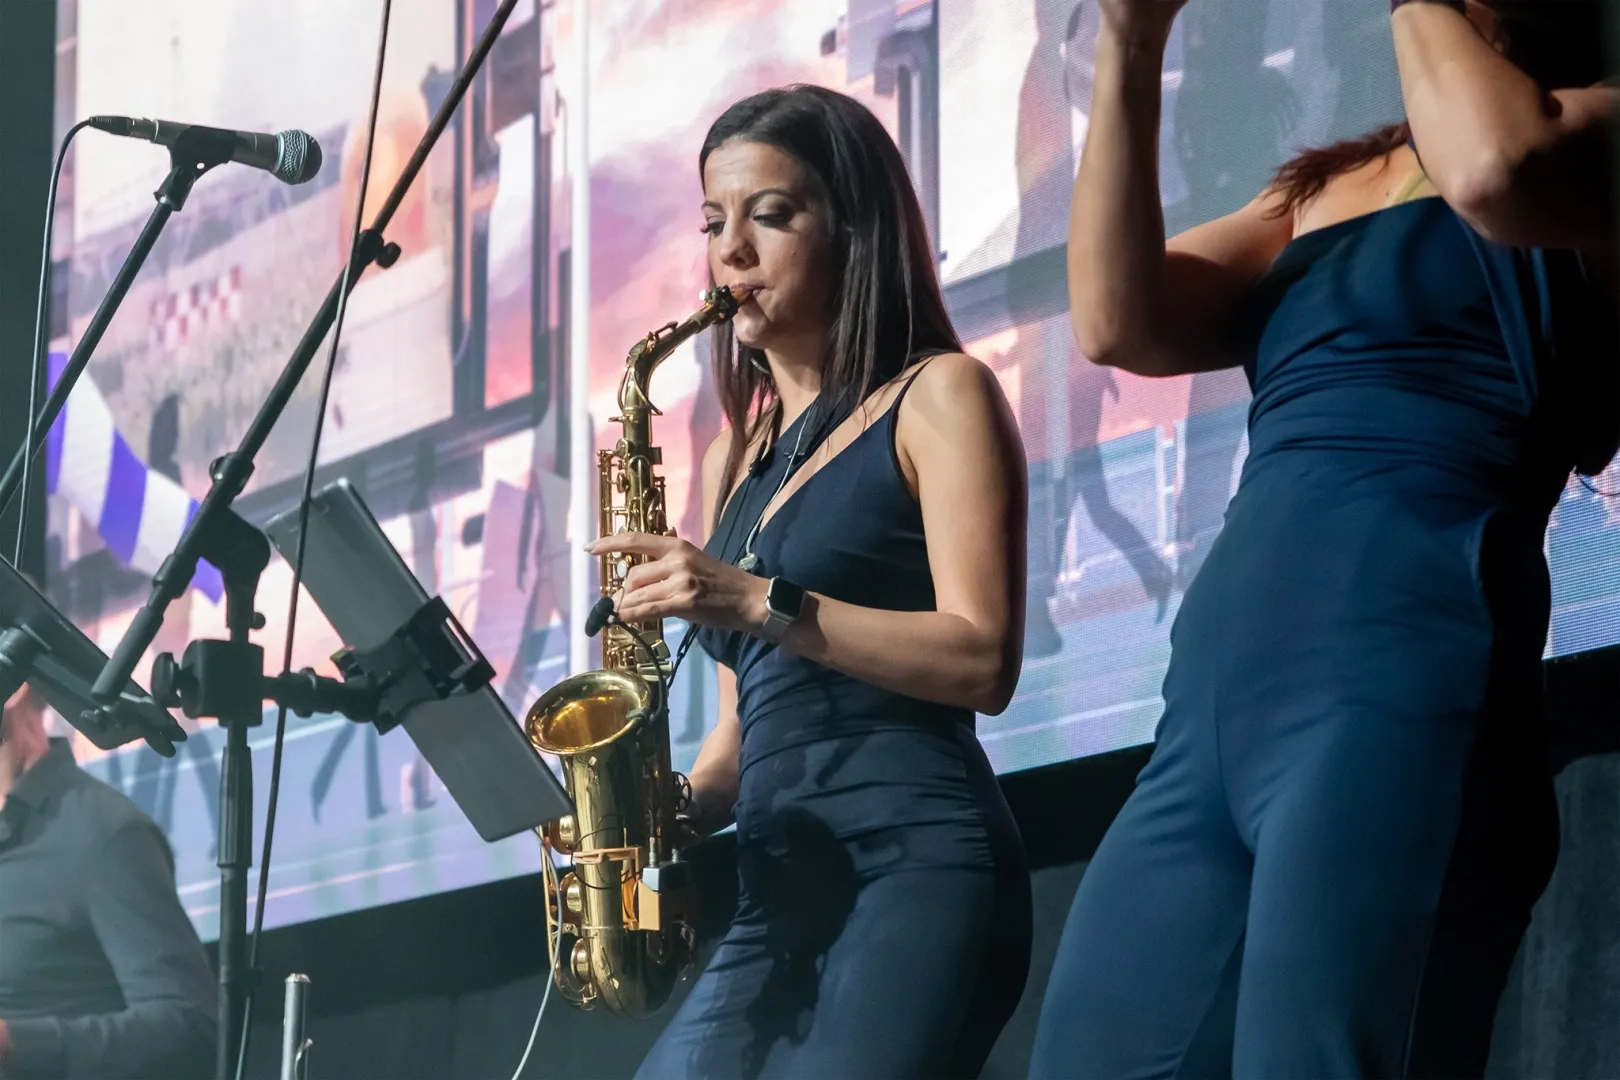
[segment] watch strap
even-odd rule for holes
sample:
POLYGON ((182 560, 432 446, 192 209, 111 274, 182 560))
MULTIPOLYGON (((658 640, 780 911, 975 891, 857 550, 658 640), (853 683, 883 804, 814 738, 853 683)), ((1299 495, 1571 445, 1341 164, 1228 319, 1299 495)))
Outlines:
POLYGON ((774 611, 767 606, 765 619, 760 629, 759 637, 772 644, 779 644, 789 629, 796 620, 774 611))

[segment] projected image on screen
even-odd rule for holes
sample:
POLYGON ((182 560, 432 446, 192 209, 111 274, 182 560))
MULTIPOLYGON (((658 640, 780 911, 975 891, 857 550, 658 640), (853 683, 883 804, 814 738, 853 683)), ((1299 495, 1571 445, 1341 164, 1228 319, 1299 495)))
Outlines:
MULTIPOLYGON (((375 6, 181 2, 141 13, 113 0, 62 5, 59 51, 70 63, 58 89, 60 118, 106 113, 144 115, 250 130, 306 129, 322 143, 325 164, 315 181, 292 188, 261 172, 229 164, 204 177, 161 239, 50 438, 49 587, 60 606, 110 652, 208 486, 208 462, 238 443, 342 267, 358 195, 376 18, 375 6)), ((497 668, 497 687, 516 712, 565 671, 567 606, 568 406, 565 397, 569 179, 556 128, 565 114, 552 61, 555 8, 524 3, 385 234, 404 251, 394 267, 368 271, 349 298, 320 459, 354 482, 425 589, 443 596, 497 668)), ((269 922, 273 924, 466 884, 537 867, 535 844, 482 845, 403 732, 387 739, 339 717, 291 718, 269 922)), ((59 371, 148 212, 169 160, 162 148, 87 132, 69 161, 56 238, 52 375, 59 371)), ((496 5, 468 0, 411 0, 396 6, 364 217, 381 206, 496 5)), ((122 789, 166 830, 175 851, 182 895, 204 934, 214 932, 218 729, 186 720, 193 737, 167 762, 139 745, 105 756, 79 746, 81 762, 122 789)), ((240 512, 259 524, 294 504, 313 424, 319 366, 304 381, 262 453, 240 512)), ((145 681, 153 655, 226 633, 218 572, 204 566, 136 673, 145 681)), ((268 624, 255 638, 279 665, 292 572, 278 558, 263 577, 256 601, 268 624)), ((305 596, 293 664, 335 675, 329 657, 342 643, 305 596)), ((253 733, 255 771, 268 776, 271 723, 253 733)), ((266 788, 256 785, 261 823, 266 788)))
MULTIPOLYGON (((375 34, 373 14, 355 5, 301 5, 300 17, 259 5, 165 4, 161 14, 109 0, 86 0, 78 5, 77 111, 132 113, 251 129, 302 126, 320 141, 326 162, 314 182, 291 188, 256 170, 226 166, 205 180, 171 227, 97 353, 91 370, 120 429, 139 442, 162 405, 174 415, 171 457, 183 483, 203 481, 211 459, 235 444, 319 305, 344 254, 359 178, 369 73, 352 48, 375 34)), ((451 284, 450 162, 441 154, 405 204, 392 231, 405 253, 396 272, 369 274, 351 299, 325 454, 333 460, 448 416, 453 408, 449 303, 451 284), (367 376, 386 361, 395 377, 384 382, 367 376)), ((71 332, 81 329, 150 208, 150 193, 167 170, 167 154, 137 142, 86 135, 76 149, 69 311, 71 332)), ((451 64, 451 10, 442 4, 400 30, 379 117, 377 173, 394 175, 427 126, 431 106, 420 84, 429 71, 451 64)), ((256 484, 280 480, 298 467, 308 446, 316 385, 307 381, 259 458, 256 484)))
MULTIPOLYGON (((1098 13, 1095 0, 653 0, 593 3, 589 118, 571 111, 574 0, 525 0, 391 231, 407 257, 361 282, 348 317, 322 458, 353 481, 428 592, 442 594, 496 666, 498 688, 515 715, 569 672, 571 555, 596 526, 568 519, 573 483, 594 483, 594 462, 569 460, 574 430, 608 447, 625 352, 648 331, 692 313, 707 282, 697 156, 706 128, 731 102, 765 88, 804 81, 839 89, 870 106, 901 148, 934 242, 949 310, 967 349, 995 370, 1015 411, 1031 468, 1026 653, 1018 695, 1002 716, 979 718, 979 733, 997 770, 1010 772, 1150 741, 1179 602, 1218 533, 1246 451, 1247 386, 1240 370, 1156 381, 1094 366, 1078 352, 1068 321, 1064 253, 1070 193, 1087 127, 1098 13), (574 242, 591 246, 589 365, 585 386, 566 382, 574 242), (589 121, 590 235, 573 237, 568 124, 589 121)), ((249 129, 307 128, 323 143, 327 166, 313 184, 291 189, 255 171, 227 167, 206 178, 165 237, 52 436, 49 589, 102 647, 113 647, 207 484, 206 463, 235 444, 337 271, 356 187, 374 9, 315 1, 175 0, 157 17, 116 0, 63 4, 61 115, 144 114, 249 129)), ((1362 133, 1401 115, 1385 0, 1197 0, 1180 15, 1164 68, 1160 185, 1168 231, 1177 232, 1243 206, 1295 150, 1362 133)), ((383 738, 337 717, 292 721, 268 920, 271 925, 535 870, 536 843, 481 844, 401 732, 383 738)), ((53 352, 68 353, 148 209, 167 157, 150 145, 85 135, 70 164, 57 238, 53 352)), ((397 7, 373 182, 380 200, 496 5, 494 0, 411 0, 397 7)), ((1620 641, 1620 503, 1572 479, 1547 536, 1554 605, 1548 651, 1559 655, 1620 641)), ((84 760, 160 821, 176 848, 183 894, 204 933, 213 932, 215 739, 207 725, 173 763, 136 748, 84 760)), ((723 429, 705 338, 666 359, 651 385, 671 525, 688 540, 704 535, 696 462, 723 429)), ((292 505, 314 413, 310 379, 264 454, 242 511, 257 523, 292 505)), ((688 769, 716 718, 715 666, 694 648, 673 686, 673 765, 688 769)), ((158 650, 224 633, 217 577, 204 573, 172 614, 158 650)), ((279 658, 291 571, 277 561, 260 589, 266 651, 279 658)), ((299 622, 297 662, 325 671, 337 638, 308 603, 299 622)), ((255 769, 267 776, 269 727, 255 734, 255 769)), ((687 628, 671 620, 664 629, 673 650, 687 628)), ((1620 489, 1614 468, 1593 487, 1620 489)))

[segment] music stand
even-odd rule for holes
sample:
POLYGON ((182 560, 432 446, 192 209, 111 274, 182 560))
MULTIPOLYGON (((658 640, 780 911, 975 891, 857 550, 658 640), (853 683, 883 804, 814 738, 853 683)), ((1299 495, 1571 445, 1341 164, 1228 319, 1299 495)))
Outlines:
POLYGON ((186 741, 186 732, 176 721, 131 678, 117 700, 104 706, 92 700, 91 685, 107 661, 105 654, 46 599, 8 562, 0 558, 0 702, 7 701, 24 682, 31 684, 51 707, 98 748, 110 751, 141 738, 164 757, 174 756, 174 743, 186 741))
MULTIPOLYGON (((574 811, 565 790, 524 734, 498 694, 486 684, 473 693, 423 701, 405 713, 402 725, 482 839, 492 841, 536 828, 574 811)), ((380 649, 429 604, 430 599, 387 538, 353 486, 343 479, 315 493, 310 506, 302 583, 348 647, 359 652, 380 649)), ((271 520, 265 530, 273 545, 291 562, 296 556, 298 513, 295 508, 271 520)))

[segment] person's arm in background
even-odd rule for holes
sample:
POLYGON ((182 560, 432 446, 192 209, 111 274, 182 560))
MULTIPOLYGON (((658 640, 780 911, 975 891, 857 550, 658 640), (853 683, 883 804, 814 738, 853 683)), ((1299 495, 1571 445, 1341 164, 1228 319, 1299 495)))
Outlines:
MULTIPOLYGON (((738 695, 735 672, 717 661, 718 704, 715 728, 705 737, 688 778, 693 799, 687 822, 699 836, 709 835, 731 824, 740 780, 740 728, 737 710, 738 695)), ((723 490, 732 491, 736 482, 728 484, 724 474, 731 436, 729 429, 722 431, 706 450, 701 463, 702 540, 694 542, 706 543, 715 519, 716 505, 723 490)))
POLYGON ((1546 91, 1493 47, 1466 16, 1445 3, 1409 2, 1396 9, 1392 20, 1396 55, 1407 116, 1422 163, 1436 189, 1463 218, 1487 239, 1512 246, 1613 251, 1615 224, 1611 127, 1620 108, 1620 91, 1608 86, 1546 91))
POLYGON ((715 728, 706 736, 688 776, 693 800, 686 818, 694 832, 705 837, 731 825, 740 782, 740 729, 737 708, 737 686, 734 671, 722 664, 716 664, 719 698, 715 728))
POLYGON ((38 1079, 81 1076, 180 1079, 211 1075, 216 1031, 216 987, 204 952, 176 894, 172 859, 163 836, 150 821, 135 818, 109 836, 87 869, 85 907, 125 1000, 123 1011, 75 1018, 14 1020, 5 1025, 8 1044, 1 1075, 38 1079))

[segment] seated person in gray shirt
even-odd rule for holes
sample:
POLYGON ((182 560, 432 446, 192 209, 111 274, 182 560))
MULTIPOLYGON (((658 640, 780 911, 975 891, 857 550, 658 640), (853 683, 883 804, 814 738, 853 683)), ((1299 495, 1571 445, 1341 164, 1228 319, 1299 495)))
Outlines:
POLYGON ((215 986, 205 954, 177 896, 172 855, 162 832, 126 798, 78 768, 68 740, 47 738, 45 703, 26 686, 5 703, 0 723, 0 1079, 156 1077, 171 1080, 208 1076, 212 1072, 216 1019, 215 986))

